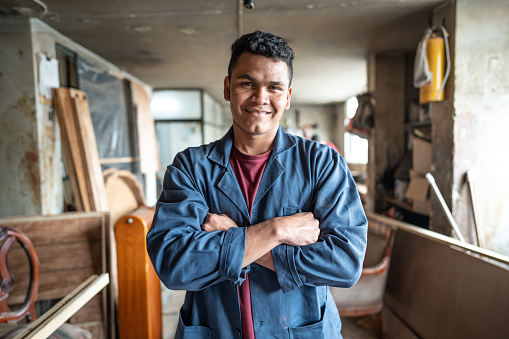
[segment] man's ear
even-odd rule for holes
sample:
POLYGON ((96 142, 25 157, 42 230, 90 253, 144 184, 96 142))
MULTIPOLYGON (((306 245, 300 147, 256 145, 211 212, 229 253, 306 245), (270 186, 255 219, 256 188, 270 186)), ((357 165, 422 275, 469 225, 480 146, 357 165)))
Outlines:
POLYGON ((290 108, 290 103, 293 89, 291 86, 288 91, 286 104, 284 109, 287 110, 290 108))
POLYGON ((230 101, 230 82, 228 76, 226 76, 224 80, 224 98, 226 101, 230 101))

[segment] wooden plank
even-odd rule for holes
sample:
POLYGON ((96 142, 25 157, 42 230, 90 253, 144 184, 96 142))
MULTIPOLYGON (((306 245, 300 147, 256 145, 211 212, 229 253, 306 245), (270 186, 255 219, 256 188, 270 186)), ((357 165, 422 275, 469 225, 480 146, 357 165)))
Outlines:
POLYGON ((67 295, 58 303, 34 322, 30 324, 27 328, 17 335, 14 339, 26 339, 31 338, 38 339, 42 339, 46 338, 50 335, 61 325, 87 303, 109 283, 109 277, 106 272, 98 277, 92 276, 67 295))
MULTIPOLYGON (((103 273, 101 267, 90 267, 71 270, 48 272, 40 274, 40 283, 37 298, 37 300, 48 300, 59 299, 66 295, 87 278, 91 275, 103 273)), ((16 276, 16 288, 11 293, 9 297, 9 305, 21 304, 26 296, 26 292, 28 284, 28 276, 23 276, 19 278, 16 276)))
POLYGON ((507 336, 506 320, 509 316, 509 294, 506 289, 509 278, 509 271, 506 266, 495 264, 490 260, 454 245, 432 240, 400 228, 397 232, 393 250, 385 297, 385 303, 420 338, 501 338, 507 336))
POLYGON ((161 337, 162 325, 160 282, 147 254, 146 243, 146 235, 153 217, 154 209, 150 207, 141 207, 132 213, 120 218, 116 225, 115 231, 117 242, 118 264, 118 274, 119 310, 118 314, 119 330, 119 336, 124 339, 135 338, 142 338, 153 339, 161 337), (138 325, 133 327, 133 322, 138 325))
POLYGON ((98 151, 90 113, 86 93, 82 91, 70 88, 69 93, 73 101, 74 105, 73 113, 75 114, 74 120, 76 124, 77 132, 80 142, 79 146, 81 155, 86 168, 89 199, 93 210, 98 211, 108 211, 108 206, 98 151))
POLYGON ((62 214, 50 216, 27 216, 0 218, 0 225, 16 228, 27 234, 34 246, 45 244, 50 244, 81 241, 99 240, 102 239, 103 227, 106 221, 107 215, 103 213, 68 212, 62 214))
MULTIPOLYGON (((101 252, 102 244, 99 239, 94 241, 88 241, 68 243, 61 243, 50 245, 35 246, 36 252, 39 259, 41 273, 72 269, 76 269, 92 267, 102 267, 102 254, 101 252)), ((15 277, 19 277, 30 274, 27 258, 24 251, 18 244, 16 247, 11 248, 8 259, 8 263, 15 277)))
POLYGON ((73 112, 74 110, 68 89, 66 88, 57 88, 52 90, 55 111, 59 123, 62 140, 62 145, 64 153, 64 158, 66 162, 66 167, 68 170, 77 211, 91 211, 91 207, 88 198, 88 188, 84 171, 85 167, 79 149, 79 140, 76 131, 76 125, 73 112))
POLYGON ((103 297, 104 291, 101 292, 94 297, 83 307, 74 314, 69 320, 70 323, 78 325, 79 324, 97 321, 102 321, 104 316, 103 311, 103 297))
POLYGON ((442 234, 406 223, 379 214, 366 212, 366 214, 370 227, 379 224, 383 226, 386 225, 391 227, 405 230, 407 232, 444 244, 448 246, 453 245, 461 249, 486 258, 488 259, 492 259, 505 265, 509 265, 509 257, 502 254, 498 253, 464 242, 458 240, 442 234))

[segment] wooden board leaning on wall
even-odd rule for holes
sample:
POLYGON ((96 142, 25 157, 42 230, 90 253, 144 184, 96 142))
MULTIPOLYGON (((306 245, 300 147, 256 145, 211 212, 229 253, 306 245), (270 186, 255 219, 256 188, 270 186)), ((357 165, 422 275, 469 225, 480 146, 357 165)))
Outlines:
POLYGON ((54 107, 60 126, 65 163, 71 183, 76 211, 108 211, 108 207, 96 141, 89 109, 86 92, 62 87, 53 89, 53 97, 54 107))

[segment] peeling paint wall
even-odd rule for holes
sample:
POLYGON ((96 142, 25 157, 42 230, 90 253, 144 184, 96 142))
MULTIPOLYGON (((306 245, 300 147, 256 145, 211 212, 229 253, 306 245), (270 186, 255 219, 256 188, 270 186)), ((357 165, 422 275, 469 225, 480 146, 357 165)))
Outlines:
POLYGON ((0 44, 2 51, 0 55, 0 176, 0 216, 40 214, 41 210, 41 192, 40 188, 38 135, 33 66, 33 53, 31 39, 30 23, 28 19, 18 18, 3 18, 0 24, 0 44))
POLYGON ((455 149, 452 197, 453 205, 453 213, 457 222, 469 236, 473 229, 473 219, 471 201, 464 174, 469 170, 474 174, 477 191, 477 212, 486 237, 486 248, 509 256, 509 159, 508 155, 509 139, 508 133, 509 121, 509 16, 509 4, 504 0, 477 1, 473 0, 457 0, 456 5, 455 64, 455 85, 454 106, 455 110, 454 139, 455 149))
POLYGON ((36 89, 37 124, 39 139, 38 137, 41 193, 41 215, 48 215, 57 214, 63 212, 64 200, 64 189, 63 182, 64 172, 63 167, 60 131, 56 117, 52 107, 43 103, 40 99, 39 89, 38 84, 40 80, 38 71, 37 56, 41 56, 49 58, 56 58, 55 44, 56 40, 51 30, 50 30, 38 20, 31 20, 34 61, 33 69, 36 82, 35 90, 36 89))

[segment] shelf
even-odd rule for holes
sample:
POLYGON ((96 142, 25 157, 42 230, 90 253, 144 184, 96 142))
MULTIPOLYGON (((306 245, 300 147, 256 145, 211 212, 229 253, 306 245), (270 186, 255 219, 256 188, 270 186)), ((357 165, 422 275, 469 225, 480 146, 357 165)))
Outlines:
POLYGON ((411 122, 405 123, 405 127, 409 128, 422 127, 429 126, 431 125, 431 121, 414 121, 416 122, 411 122))
POLYGON ((423 212, 418 212, 414 210, 410 204, 397 200, 391 197, 386 196, 385 199, 386 202, 392 205, 397 207, 402 208, 413 213, 425 216, 429 216, 426 214, 421 213, 423 212))

